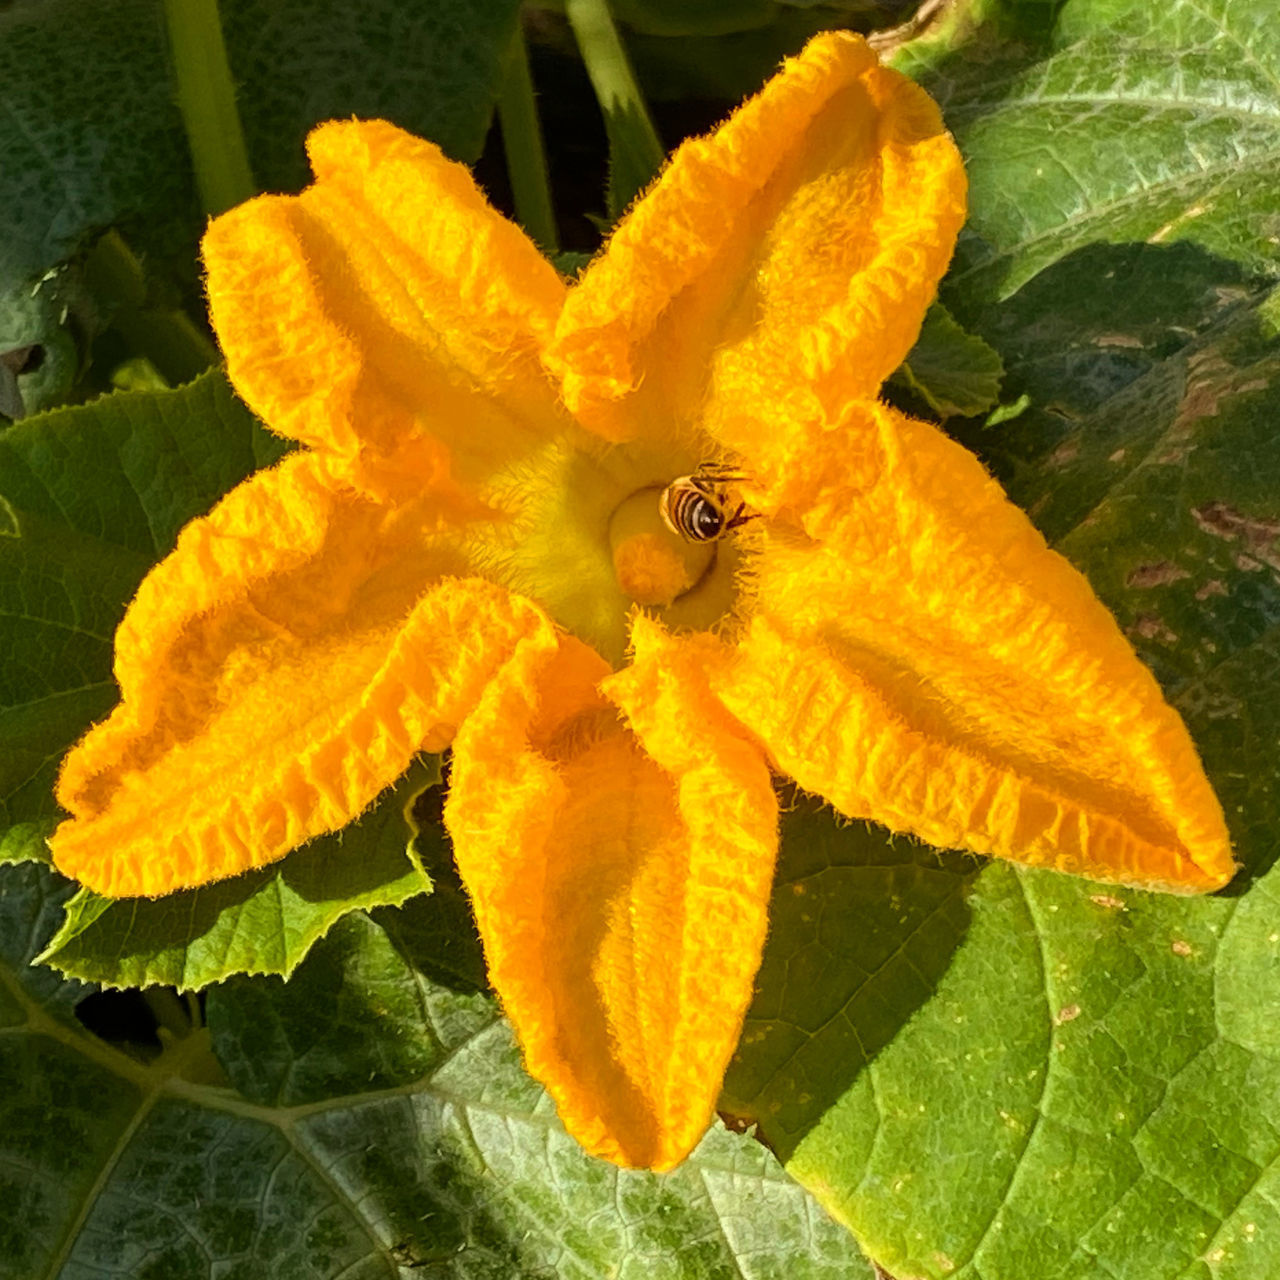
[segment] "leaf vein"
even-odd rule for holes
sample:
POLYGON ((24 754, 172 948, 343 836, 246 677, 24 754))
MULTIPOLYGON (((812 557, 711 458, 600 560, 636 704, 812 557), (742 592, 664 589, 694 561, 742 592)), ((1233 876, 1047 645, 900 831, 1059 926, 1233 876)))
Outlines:
POLYGON ((970 1251, 964 1265, 972 1264, 978 1268, 977 1257, 999 1220, 1001 1211, 1007 1204, 1026 1162, 1026 1156, 1044 1113, 1043 1108, 1053 1073, 1056 1037, 1055 1004, 1053 995, 1050 965, 1045 943, 1046 925, 1037 915, 1024 875, 1015 870, 1014 879, 1018 886, 1031 930, 1037 943, 1045 1002, 1047 1033, 1045 1052, 1045 1065, 1039 1096, 1034 1107, 1034 1115, 1022 1138, 1021 1150, 1015 1159, 1003 1192, 996 1203, 981 1234, 970 1251))

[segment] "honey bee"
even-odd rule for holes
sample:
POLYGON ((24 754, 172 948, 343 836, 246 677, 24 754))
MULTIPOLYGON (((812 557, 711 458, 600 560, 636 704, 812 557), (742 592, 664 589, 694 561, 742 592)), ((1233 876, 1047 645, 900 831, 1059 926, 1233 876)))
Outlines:
POLYGON ((727 515, 728 496, 726 486, 745 480, 746 476, 714 463, 702 463, 693 474, 679 477, 666 486, 659 498, 659 511, 664 523, 675 533, 690 542, 706 542, 718 540, 728 532, 754 518, 753 514, 745 513, 745 503, 740 502, 732 515, 727 515))

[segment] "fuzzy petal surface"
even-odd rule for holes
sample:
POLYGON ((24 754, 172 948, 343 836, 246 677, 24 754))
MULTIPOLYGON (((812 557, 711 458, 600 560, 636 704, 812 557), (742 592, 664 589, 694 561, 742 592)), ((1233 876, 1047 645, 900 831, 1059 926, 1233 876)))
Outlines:
POLYGON ((521 636, 552 630, 543 612, 492 583, 448 576, 467 570, 455 555, 420 541, 421 512, 386 507, 334 482, 320 457, 301 453, 238 487, 208 516, 186 526, 173 553, 146 577, 116 636, 116 670, 123 701, 65 759, 56 794, 71 816, 50 841, 57 867, 100 893, 113 896, 156 895, 222 878, 274 860, 315 835, 345 826, 403 773, 415 752, 441 750, 521 636))
POLYGON ((562 429, 565 421, 537 357, 549 339, 566 290, 559 276, 518 227, 491 209, 466 167, 446 159, 437 147, 382 121, 339 121, 319 126, 307 142, 317 181, 297 197, 263 196, 214 219, 203 241, 211 315, 236 389, 272 429, 342 458, 355 481, 372 493, 405 495, 426 484, 446 485, 454 475, 472 482, 562 429))
POLYGON ((943 847, 958 847, 1099 879, 1182 892, 1220 889, 1236 871, 1223 816, 1186 729, 1082 574, 1052 549, 973 456, 936 429, 880 404, 851 405, 838 425, 812 426, 764 488, 754 614, 731 672, 715 677, 725 703, 764 743, 779 768, 850 816, 873 819, 943 847))
POLYGON ((457 735, 446 817, 460 871, 475 907, 492 981, 517 1031, 530 1071, 550 1089, 566 1127, 590 1152, 624 1165, 669 1169, 696 1144, 710 1121, 722 1076, 738 1037, 760 958, 777 836, 776 803, 766 762, 710 695, 693 651, 654 652, 656 643, 606 687, 632 723, 624 724, 596 687, 609 669, 593 652, 567 637, 554 649, 540 638, 522 644, 457 735))
POLYGON ((778 431, 786 431, 786 405, 797 398, 833 406, 850 397, 871 397, 909 350, 948 261, 964 212, 966 183, 959 155, 928 95, 898 72, 882 67, 862 38, 844 32, 818 36, 713 134, 685 142, 569 296, 546 362, 562 378, 566 403, 585 423, 610 439, 626 439, 696 420, 727 449, 749 453, 757 440, 737 430, 736 403, 773 407, 778 431))

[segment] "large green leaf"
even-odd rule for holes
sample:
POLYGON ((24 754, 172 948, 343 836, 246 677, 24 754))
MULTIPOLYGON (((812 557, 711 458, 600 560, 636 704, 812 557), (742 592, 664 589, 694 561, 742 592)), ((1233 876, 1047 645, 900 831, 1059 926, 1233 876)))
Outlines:
POLYGON ((1099 241, 1192 242, 1253 269, 1275 273, 1280 265, 1280 34, 1271 0, 1173 0, 1155 5, 1132 0, 982 0, 967 7, 936 39, 902 50, 898 64, 918 74, 937 97, 965 155, 971 184, 971 217, 946 296, 965 320, 964 303, 1008 295, 1048 264, 1077 248, 1099 241))
MULTIPOLYGON (((118 227, 151 265, 152 284, 172 275, 193 311, 201 306, 196 289, 195 248, 204 223, 174 89, 161 0, 46 0, 0 8, 0 84, 4 84, 7 127, 0 131, 0 353, 20 368, 0 367, 0 412, 10 416, 58 402, 81 370, 78 349, 110 316, 122 299, 83 291, 75 258, 108 226, 118 227)), ((328 118, 385 117, 441 144, 450 155, 471 161, 480 154, 516 20, 519 0, 434 0, 407 5, 390 0, 355 5, 334 0, 223 0, 219 6, 253 171, 262 190, 296 190, 310 180, 302 141, 312 125, 328 118)), ((151 304, 172 307, 162 287, 151 304)))
POLYGON ((972 438, 1062 551, 1085 570, 1187 721, 1222 800, 1245 871, 1229 892, 1204 900, 1149 894, 993 863, 978 875, 857 829, 823 832, 804 811, 790 818, 760 989, 728 1087, 732 1110, 749 1118, 875 1258, 896 1275, 1014 1280, 1110 1276, 1122 1280, 1259 1277, 1280 1274, 1280 1223, 1271 1207, 1280 1160, 1280 1043, 1273 1029, 1280 998, 1275 859, 1280 839, 1280 357, 1270 299, 1260 306, 1234 268, 1190 246, 1095 248, 1069 256, 1016 295, 995 343, 1033 408, 1023 419, 972 438))
MULTIPOLYGON (((161 0, 45 0, 0 11, 0 72, 12 125, 0 134, 0 293, 31 284, 105 225, 123 225, 136 245, 190 251, 202 226, 182 123, 173 97, 161 0)), ((221 0, 220 9, 254 173, 264 190, 295 189, 308 179, 302 140, 310 126, 327 118, 384 116, 438 142, 456 157, 470 161, 479 154, 498 86, 503 57, 512 35, 518 0, 444 0, 408 5, 386 1, 356 5, 330 0, 221 0)))
POLYGON ((943 420, 955 416, 971 416, 985 413, 994 407, 1000 394, 1004 371, 1001 357, 984 339, 962 328, 942 304, 936 302, 927 312, 920 334, 906 359, 890 380, 890 386, 898 385, 921 399, 929 413, 943 420))
POLYGON ((166 221, 178 214, 194 225, 198 213, 181 122, 169 89, 160 6, 152 0, 46 0, 42 4, 9 6, 0 14, 0 82, 5 84, 10 123, 0 143, 0 293, 19 292, 72 254, 88 233, 120 220, 162 211, 166 221))
POLYGON ((253 168, 263 189, 297 189, 311 178, 302 145, 305 132, 323 119, 384 117, 439 144, 449 155, 470 163, 481 153, 519 11, 519 0, 380 0, 356 5, 329 0, 220 0, 229 56, 240 89, 241 109, 253 168))
POLYGON ((79 350, 65 318, 75 298, 66 287, 69 273, 52 273, 32 287, 0 294, 0 414, 15 419, 35 409, 65 399, 74 384, 78 372, 79 350))
POLYGON ((77 993, 26 965, 47 927, 55 880, 43 866, 0 868, 0 1062, 6 1087, 0 1093, 0 1272, 27 1280, 84 1280, 91 1275, 136 1280, 368 1280, 426 1275, 444 1280, 751 1278, 871 1280, 850 1240, 752 1139, 717 1127, 683 1168, 669 1177, 622 1171, 592 1160, 560 1129, 547 1096, 523 1073, 509 1030, 486 995, 453 993, 422 976, 383 929, 360 915, 346 918, 291 980, 234 980, 208 995, 208 1030, 196 1030, 145 1062, 98 1041, 66 1016, 77 993))
POLYGON ((694 102, 698 129, 710 126, 744 97, 758 90, 786 57, 796 54, 816 32, 844 26, 867 32, 896 22, 913 7, 912 0, 836 0, 829 2, 778 3, 774 0, 697 0, 628 0, 611 6, 627 26, 627 44, 646 94, 654 101, 694 102))
POLYGON ((841 823, 813 798, 795 797, 783 817, 781 859, 770 912, 770 937, 741 1044, 728 1073, 721 1104, 725 1111, 759 1123, 763 1137, 785 1159, 819 1114, 890 1044, 912 1012, 932 995, 968 930, 970 913, 966 900, 980 860, 958 853, 938 853, 864 823, 841 823))

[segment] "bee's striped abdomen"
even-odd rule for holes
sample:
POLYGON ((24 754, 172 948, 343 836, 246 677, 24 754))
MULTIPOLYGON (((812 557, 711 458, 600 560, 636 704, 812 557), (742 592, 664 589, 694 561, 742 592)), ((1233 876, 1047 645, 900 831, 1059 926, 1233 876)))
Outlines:
POLYGON ((663 518, 672 530, 685 539, 695 542, 714 541, 720 537, 724 526, 723 512, 713 496, 701 488, 694 477, 681 477, 666 488, 660 498, 659 509, 663 518))

